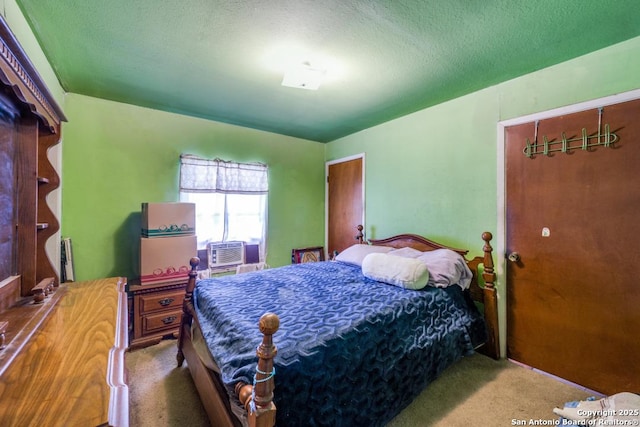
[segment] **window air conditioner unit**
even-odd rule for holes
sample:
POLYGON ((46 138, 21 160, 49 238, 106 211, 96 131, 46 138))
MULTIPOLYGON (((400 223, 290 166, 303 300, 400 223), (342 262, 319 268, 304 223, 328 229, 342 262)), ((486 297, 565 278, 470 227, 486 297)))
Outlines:
POLYGON ((209 268, 213 269, 217 269, 225 267, 233 267, 244 263, 244 257, 245 253, 244 248, 244 242, 240 241, 230 241, 228 242, 214 242, 208 244, 208 250, 209 268))

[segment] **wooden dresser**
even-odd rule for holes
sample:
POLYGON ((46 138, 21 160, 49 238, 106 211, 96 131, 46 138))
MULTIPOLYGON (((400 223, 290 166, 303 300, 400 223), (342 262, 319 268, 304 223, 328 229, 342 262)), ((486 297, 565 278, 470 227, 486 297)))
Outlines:
POLYGON ((158 343, 164 336, 171 335, 177 338, 183 312, 182 308, 187 282, 187 276, 183 280, 149 285, 141 285, 133 282, 129 287, 129 293, 133 298, 133 334, 130 345, 131 349, 144 347, 158 343))
POLYGON ((126 427, 129 423, 129 398, 124 357, 128 344, 126 280, 121 278, 112 278, 62 285, 40 305, 27 301, 0 314, 0 321, 6 321, 6 346, 0 353, 0 423, 3 427, 14 426, 111 426, 126 427))

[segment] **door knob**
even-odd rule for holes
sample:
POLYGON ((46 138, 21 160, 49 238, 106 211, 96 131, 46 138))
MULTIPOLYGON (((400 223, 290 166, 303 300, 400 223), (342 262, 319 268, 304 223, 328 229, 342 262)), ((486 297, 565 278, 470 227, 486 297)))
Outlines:
POLYGON ((508 255, 508 259, 513 262, 517 262, 520 261, 520 257, 519 253, 515 252, 513 252, 508 255))

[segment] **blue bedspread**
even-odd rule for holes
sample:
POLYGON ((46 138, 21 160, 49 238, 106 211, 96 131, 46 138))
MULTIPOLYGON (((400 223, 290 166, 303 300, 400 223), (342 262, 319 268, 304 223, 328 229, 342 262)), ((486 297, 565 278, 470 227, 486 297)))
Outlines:
POLYGON ((275 360, 275 403, 277 407, 277 426, 377 426, 386 424, 405 407, 448 366, 468 354, 485 339, 485 328, 481 316, 459 286, 440 289, 429 287, 419 291, 409 290, 367 279, 357 265, 329 261, 300 264, 243 274, 203 280, 198 283, 194 299, 204 337, 222 372, 223 381, 230 385, 240 380, 251 383, 256 366, 255 349, 262 339, 257 324, 260 316, 269 311, 280 316, 280 329, 273 337, 279 351, 275 360))

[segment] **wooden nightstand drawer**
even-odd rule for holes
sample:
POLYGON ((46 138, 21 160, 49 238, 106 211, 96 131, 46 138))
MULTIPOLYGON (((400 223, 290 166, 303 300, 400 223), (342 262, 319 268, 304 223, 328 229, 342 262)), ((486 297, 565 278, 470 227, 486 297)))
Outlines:
POLYGON ((141 295, 139 299, 140 308, 140 313, 144 314, 160 310, 165 310, 175 308, 181 308, 184 297, 184 290, 176 290, 178 291, 156 293, 158 294, 141 295))
POLYGON ((182 310, 175 310, 173 311, 165 311, 154 314, 146 315, 142 317, 142 333, 143 335, 166 329, 174 329, 179 327, 182 315, 182 310))
POLYGON ((130 345, 131 349, 157 344, 160 340, 169 335, 177 337, 182 317, 182 307, 185 294, 186 282, 168 282, 151 285, 131 285, 128 290, 133 298, 132 337, 130 345))

